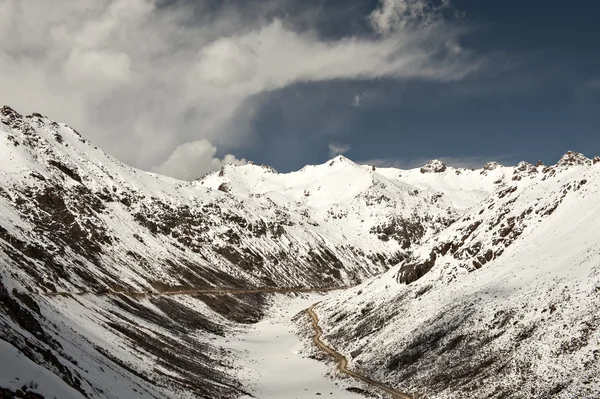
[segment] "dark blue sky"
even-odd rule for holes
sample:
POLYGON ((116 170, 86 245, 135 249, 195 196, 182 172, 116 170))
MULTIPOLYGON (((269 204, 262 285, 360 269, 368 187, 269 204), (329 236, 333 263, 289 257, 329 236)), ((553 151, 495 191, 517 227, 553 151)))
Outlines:
MULTIPOLYGON (((298 169, 306 164, 323 162, 328 159, 328 143, 348 144, 351 148, 345 155, 357 161, 384 159, 391 164, 410 165, 421 160, 442 157, 473 165, 494 158, 508 165, 523 160, 553 163, 566 151, 572 149, 590 156, 600 154, 600 8, 600 0, 453 0, 453 11, 463 13, 458 23, 468 28, 461 41, 462 46, 492 60, 485 69, 463 80, 447 83, 385 79, 373 81, 334 81, 295 85, 276 92, 261 94, 258 116, 253 127, 253 139, 235 150, 236 155, 271 165, 282 171, 298 169), (353 105, 355 95, 361 95, 360 107, 353 105)), ((375 1, 332 2, 309 0, 324 12, 311 15, 311 22, 324 37, 369 34, 365 17, 376 5, 375 1)), ((289 8, 289 22, 298 26, 308 22, 297 9, 289 8)))

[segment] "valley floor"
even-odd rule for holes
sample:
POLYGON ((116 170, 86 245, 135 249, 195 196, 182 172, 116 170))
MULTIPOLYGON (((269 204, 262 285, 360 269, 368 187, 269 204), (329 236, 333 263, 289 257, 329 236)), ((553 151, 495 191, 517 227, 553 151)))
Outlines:
MULTIPOLYGON (((302 356, 301 352, 303 344, 295 333, 295 327, 291 319, 298 313, 308 308, 316 302, 323 299, 323 295, 312 294, 292 297, 277 296, 269 314, 262 321, 243 330, 233 338, 228 339, 223 345, 238 353, 241 358, 241 369, 238 376, 248 384, 247 389, 257 398, 280 398, 301 399, 314 398, 320 394, 328 398, 339 398, 358 399, 364 396, 347 391, 344 385, 348 384, 343 380, 333 380, 326 375, 333 370, 332 363, 328 364, 302 356)), ((307 325, 310 320, 306 317, 307 325)))

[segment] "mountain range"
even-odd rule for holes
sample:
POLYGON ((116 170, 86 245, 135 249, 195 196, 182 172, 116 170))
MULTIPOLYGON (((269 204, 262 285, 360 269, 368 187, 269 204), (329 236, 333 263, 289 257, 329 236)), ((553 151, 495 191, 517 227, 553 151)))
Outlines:
POLYGON ((600 160, 569 151, 553 166, 522 162, 510 168, 491 161, 481 169, 453 168, 436 159, 417 169, 405 170, 357 164, 342 156, 286 174, 264 165, 227 166, 188 183, 129 167, 99 149, 71 127, 38 114, 25 116, 5 105, 0 114, 0 358, 13 360, 0 366, 0 393, 14 396, 16 386, 36 385, 42 397, 80 397, 232 398, 250 394, 236 375, 236 358, 217 342, 236 333, 238 326, 260 321, 271 304, 265 295, 253 293, 231 296, 209 292, 223 289, 352 287, 326 297, 316 308, 323 325, 323 339, 351 358, 350 367, 422 398, 595 397, 600 396, 600 160), (185 290, 189 295, 168 295, 185 290))

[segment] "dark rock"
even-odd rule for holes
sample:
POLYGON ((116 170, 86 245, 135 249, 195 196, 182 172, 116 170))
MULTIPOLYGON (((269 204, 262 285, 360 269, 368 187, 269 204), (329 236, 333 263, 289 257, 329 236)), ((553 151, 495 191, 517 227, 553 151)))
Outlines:
POLYGON ((218 190, 223 192, 228 193, 230 192, 230 186, 226 183, 221 183, 218 188, 218 190))
POLYGON ((497 168, 502 166, 501 164, 495 161, 490 161, 485 164, 483 168, 484 171, 489 171, 497 169, 497 168))
POLYGON ((402 249, 407 249, 413 244, 418 242, 423 237, 425 230, 423 224, 419 223, 418 217, 408 220, 399 218, 395 218, 379 226, 375 226, 370 229, 370 234, 377 234, 379 239, 386 242, 391 239, 396 241, 400 245, 402 249))
POLYGON ((420 169, 420 172, 425 174, 426 173, 440 173, 446 171, 447 167, 442 161, 438 160, 431 160, 420 169))
POLYGON ((82 181, 81 177, 74 171, 62 163, 54 160, 49 160, 48 163, 53 166, 60 170, 62 172, 69 177, 78 182, 81 183, 82 181))
POLYGON ((424 261, 417 261, 412 263, 408 263, 401 266, 397 276, 397 279, 399 283, 409 284, 417 280, 427 273, 435 264, 437 257, 436 252, 431 252, 428 259, 424 261))
POLYGON ((355 350, 351 352, 350 351, 350 355, 353 359, 359 356, 363 351, 362 349, 358 349, 356 350, 355 350))

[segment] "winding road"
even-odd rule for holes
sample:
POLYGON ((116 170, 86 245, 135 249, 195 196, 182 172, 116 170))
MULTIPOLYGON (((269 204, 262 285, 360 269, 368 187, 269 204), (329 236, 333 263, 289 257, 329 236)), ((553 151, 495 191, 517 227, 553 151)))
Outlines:
POLYGON ((92 291, 83 291, 75 292, 61 291, 44 293, 45 296, 93 295, 101 296, 112 295, 122 295, 138 297, 157 296, 192 295, 200 294, 221 295, 239 295, 263 293, 300 293, 323 292, 346 289, 350 287, 344 286, 329 286, 325 287, 260 287, 244 289, 240 288, 206 288, 175 290, 147 291, 117 290, 109 290, 96 292, 92 291))
POLYGON ((412 397, 404 393, 389 387, 379 382, 348 369, 347 366, 347 361, 346 357, 333 349, 322 341, 323 332, 318 323, 319 321, 318 317, 314 310, 315 306, 319 303, 314 304, 308 309, 306 311, 312 320, 312 326, 315 332, 313 339, 314 343, 320 348, 335 359, 337 363, 337 369, 341 372, 361 381, 377 388, 391 395, 395 398, 402 399, 413 399, 412 397))

